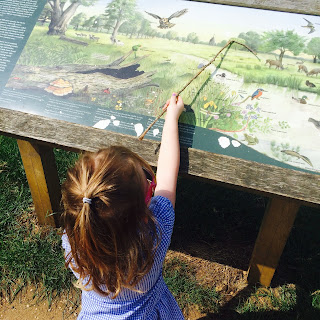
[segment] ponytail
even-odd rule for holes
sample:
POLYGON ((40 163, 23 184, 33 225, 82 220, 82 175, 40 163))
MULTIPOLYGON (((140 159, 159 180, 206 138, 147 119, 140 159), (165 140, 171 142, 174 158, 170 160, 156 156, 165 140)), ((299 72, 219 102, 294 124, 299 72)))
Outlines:
POLYGON ((116 297, 124 287, 134 290, 137 284, 150 270, 153 264, 155 250, 159 242, 159 232, 156 227, 156 220, 147 207, 145 201, 145 187, 146 179, 142 167, 152 171, 152 169, 143 159, 124 147, 111 147, 95 153, 85 153, 68 172, 67 178, 62 187, 62 199, 64 210, 62 217, 62 225, 65 229, 71 246, 71 254, 66 259, 66 265, 71 267, 79 275, 80 279, 89 279, 82 289, 89 290, 93 289, 104 296, 112 293, 112 298, 116 297), (101 289, 102 284, 106 286, 107 292, 101 289), (91 288, 87 289, 90 283, 91 288))
POLYGON ((91 206, 88 202, 84 202, 78 216, 77 216, 75 224, 75 229, 80 231, 79 232, 79 241, 82 246, 86 246, 85 245, 87 241, 86 240, 88 236, 87 232, 89 231, 90 225, 90 218, 91 210, 90 206, 91 206))

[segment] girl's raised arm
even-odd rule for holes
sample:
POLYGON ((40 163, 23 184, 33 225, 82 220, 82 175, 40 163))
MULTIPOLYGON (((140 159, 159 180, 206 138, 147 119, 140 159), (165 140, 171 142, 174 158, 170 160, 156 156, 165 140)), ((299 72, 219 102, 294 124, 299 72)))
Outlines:
POLYGON ((175 93, 173 93, 171 99, 167 101, 167 111, 164 125, 162 135, 161 145, 159 154, 157 170, 157 186, 155 190, 155 196, 160 195, 169 199, 174 207, 175 206, 177 177, 180 163, 180 150, 178 128, 178 120, 184 108, 184 104, 180 96, 177 98, 175 93))

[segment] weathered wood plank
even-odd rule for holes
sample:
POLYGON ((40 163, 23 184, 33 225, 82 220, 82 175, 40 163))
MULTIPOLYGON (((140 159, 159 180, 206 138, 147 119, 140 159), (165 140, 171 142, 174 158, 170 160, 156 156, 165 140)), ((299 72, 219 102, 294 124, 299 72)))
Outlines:
POLYGON ((30 189, 39 223, 42 225, 47 224, 45 225, 59 226, 59 217, 61 194, 59 181, 53 151, 50 147, 28 142, 29 141, 18 140, 18 144, 30 189), (54 215, 49 215, 54 212, 54 215))
POLYGON ((288 12, 315 15, 320 15, 320 2, 317 0, 306 0, 302 1, 294 0, 280 0, 282 1, 276 0, 188 0, 191 1, 206 2, 219 4, 236 6, 263 9, 288 12))
POLYGON ((248 276, 248 282, 251 284, 259 283, 265 286, 269 286, 273 277, 275 271, 293 225, 297 213, 300 206, 296 201, 278 198, 271 198, 269 201, 260 229, 251 258, 248 276))
MULTIPOLYGON (((180 171, 189 175, 208 179, 246 188, 253 191, 257 190, 268 195, 278 195, 320 205, 320 175, 307 173, 254 162, 190 148, 189 149, 181 148, 181 166, 180 171)), ((159 142, 146 139, 140 142, 137 137, 125 135, 58 120, 54 120, 40 116, 0 108, 0 132, 17 138, 30 139, 66 149, 94 151, 112 145, 123 145, 138 153, 152 165, 156 167, 158 155, 159 142)))

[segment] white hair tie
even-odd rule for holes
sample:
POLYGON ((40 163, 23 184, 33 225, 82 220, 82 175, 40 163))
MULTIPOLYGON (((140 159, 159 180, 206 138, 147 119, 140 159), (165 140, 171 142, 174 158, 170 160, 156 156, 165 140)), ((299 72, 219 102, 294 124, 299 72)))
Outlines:
POLYGON ((88 203, 90 205, 92 203, 92 199, 84 197, 83 197, 82 201, 83 199, 83 203, 88 203))

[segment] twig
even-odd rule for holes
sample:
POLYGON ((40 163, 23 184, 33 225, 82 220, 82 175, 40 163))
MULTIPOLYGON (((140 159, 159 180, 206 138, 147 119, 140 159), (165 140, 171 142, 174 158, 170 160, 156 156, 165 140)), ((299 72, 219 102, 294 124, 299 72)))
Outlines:
MULTIPOLYGON (((197 77, 210 65, 211 65, 223 50, 234 43, 236 43, 243 46, 249 50, 252 53, 260 60, 257 56, 257 54, 250 48, 244 44, 234 40, 229 40, 227 44, 219 51, 209 63, 202 67, 198 73, 180 90, 177 93, 177 98, 197 77)), ((158 116, 139 137, 139 140, 143 140, 144 137, 147 133, 158 120, 163 116, 166 111, 168 106, 164 106, 162 113, 158 116)))

